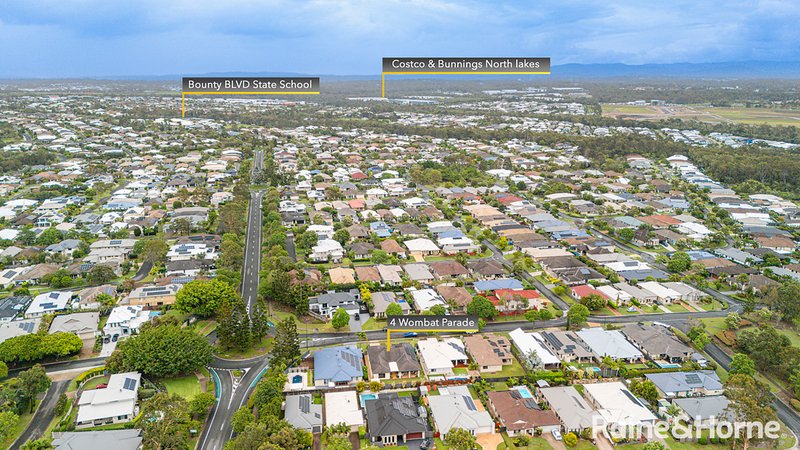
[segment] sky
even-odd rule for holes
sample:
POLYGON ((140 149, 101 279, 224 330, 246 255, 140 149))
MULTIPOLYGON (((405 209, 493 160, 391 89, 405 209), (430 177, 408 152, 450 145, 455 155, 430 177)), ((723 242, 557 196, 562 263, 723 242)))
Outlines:
POLYGON ((378 74, 382 56, 449 56, 505 56, 551 57, 553 65, 572 63, 623 63, 627 64, 750 61, 800 61, 800 1, 794 0, 633 0, 629 1, 605 0, 260 0, 1 0, 0 5, 0 78, 42 78, 100 76, 147 76, 236 72, 288 72, 324 75, 378 74))

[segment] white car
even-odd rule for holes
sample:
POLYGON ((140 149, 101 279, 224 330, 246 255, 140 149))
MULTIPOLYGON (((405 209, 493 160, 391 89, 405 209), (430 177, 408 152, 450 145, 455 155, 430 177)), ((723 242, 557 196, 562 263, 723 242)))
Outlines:
POLYGON ((556 441, 560 441, 562 440, 562 436, 559 430, 552 430, 551 433, 554 439, 558 440, 556 441))

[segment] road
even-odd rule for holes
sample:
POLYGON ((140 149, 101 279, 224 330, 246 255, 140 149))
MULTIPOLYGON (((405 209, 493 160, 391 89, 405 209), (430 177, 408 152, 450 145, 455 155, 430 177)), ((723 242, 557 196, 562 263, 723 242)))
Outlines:
POLYGON ((71 381, 69 380, 53 381, 36 411, 32 419, 27 427, 17 439, 9 448, 9 450, 17 450, 22 445, 30 440, 34 440, 42 437, 55 416, 55 408, 60 396, 65 393, 71 381))
POLYGON ((154 264, 150 261, 144 261, 140 266, 136 274, 132 278, 133 281, 140 281, 149 275, 150 271, 154 264))
POLYGON ((244 260, 242 274, 241 294, 248 309, 248 313, 252 313, 252 307, 257 300, 259 276, 261 257, 262 227, 262 220, 261 205, 265 191, 256 191, 251 193, 251 197, 248 210, 244 260))
MULTIPOLYGON (((569 308, 569 304, 553 292, 537 279, 526 272, 520 274, 524 279, 530 283, 549 300, 563 311, 567 311, 569 308)), ((505 258, 502 251, 491 242, 487 240, 483 240, 482 242, 493 254, 489 257, 509 269, 513 270, 513 263, 505 258)))

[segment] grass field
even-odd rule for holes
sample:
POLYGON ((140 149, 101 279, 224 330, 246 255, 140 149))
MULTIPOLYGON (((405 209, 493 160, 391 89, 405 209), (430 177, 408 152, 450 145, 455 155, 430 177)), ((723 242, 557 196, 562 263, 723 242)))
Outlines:
POLYGON ((696 120, 711 123, 722 123, 726 122, 748 124, 759 124, 793 126, 800 126, 800 111, 762 108, 732 107, 727 108, 698 105, 676 105, 664 106, 609 104, 603 104, 602 109, 605 116, 645 120, 656 120, 672 118, 678 118, 688 120, 696 120))
POLYGON ((173 378, 162 380, 162 382, 165 386, 169 394, 177 394, 190 401, 195 396, 201 392, 200 382, 194 374, 186 376, 173 378))

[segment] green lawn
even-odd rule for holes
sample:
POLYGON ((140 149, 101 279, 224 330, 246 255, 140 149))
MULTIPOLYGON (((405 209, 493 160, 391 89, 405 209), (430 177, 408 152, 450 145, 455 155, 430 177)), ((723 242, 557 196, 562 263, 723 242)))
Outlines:
POLYGON ((109 380, 109 377, 105 376, 100 376, 102 377, 98 377, 91 379, 85 383, 83 389, 86 390, 94 389, 100 384, 107 384, 109 380))
POLYGON ((682 304, 674 303, 676 304, 671 304, 666 306, 666 307, 669 311, 677 313, 682 312, 689 312, 689 310, 685 308, 682 304))
POLYGON ((9 448, 11 443, 25 430, 32 419, 34 414, 30 413, 26 413, 20 416, 17 426, 10 432, 5 440, 0 440, 0 448, 9 448))
POLYGON ((499 372, 488 374, 486 374, 490 376, 509 377, 514 377, 525 376, 526 372, 520 363, 515 361, 510 365, 504 365, 501 371, 499 372))
POLYGON ((177 394, 185 399, 190 400, 201 392, 200 382, 194 374, 185 376, 161 380, 165 386, 169 394, 177 394))
POLYGON ((727 329, 724 322, 725 318, 720 317, 718 318, 707 318, 701 319, 706 326, 706 330, 708 334, 713 335, 719 332, 724 331, 727 329))
POLYGON ((506 433, 502 433, 503 438, 504 442, 498 446, 498 449, 515 450, 552 450, 553 448, 546 439, 539 437, 530 438, 530 443, 526 446, 522 447, 514 445, 514 437, 509 437, 506 433))
POLYGON ((248 359, 268 353, 272 348, 273 342, 273 338, 265 338, 260 342, 244 351, 240 351, 236 349, 232 349, 224 350, 218 347, 215 347, 215 355, 224 359, 248 359))
POLYGON ((372 317, 363 322, 362 322, 361 326, 363 331, 377 330, 381 330, 385 327, 387 322, 384 320, 379 320, 372 317))

